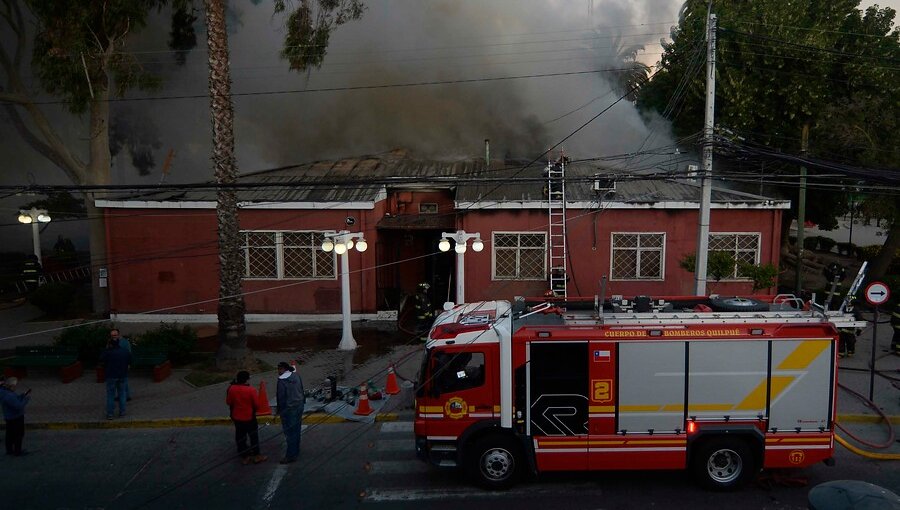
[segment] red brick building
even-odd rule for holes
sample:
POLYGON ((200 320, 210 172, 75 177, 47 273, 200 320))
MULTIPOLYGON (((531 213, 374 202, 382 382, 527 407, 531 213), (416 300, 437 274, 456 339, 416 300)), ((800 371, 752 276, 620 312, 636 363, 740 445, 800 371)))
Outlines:
MULTIPOLYGON (((418 161, 402 153, 316 163, 242 176, 240 181, 249 187, 238 192, 245 267, 244 289, 249 320, 335 318, 340 314, 340 285, 338 257, 320 249, 325 232, 344 230, 363 233, 370 249, 364 252, 349 251, 351 304, 354 316, 373 318, 380 312, 396 312, 405 295, 414 294, 418 282, 430 282, 435 304, 454 299, 456 253, 437 250, 442 232, 463 231, 480 234, 486 246, 482 252, 465 252, 465 293, 468 301, 542 295, 549 287, 547 183, 542 177, 543 164, 526 168, 494 161, 489 170, 482 159, 454 162, 418 161)), ((598 281, 607 276, 607 295, 691 295, 694 275, 681 268, 678 261, 695 250, 700 190, 696 182, 617 176, 614 192, 610 191, 608 171, 591 163, 570 163, 566 169, 567 265, 569 295, 591 296, 598 293, 598 281), (600 190, 595 190, 596 174, 606 174, 600 190)), ((108 238, 110 299, 114 318, 125 321, 134 314, 149 312, 180 320, 213 320, 218 292, 218 262, 214 190, 197 190, 112 198, 95 202, 105 211, 108 238)), ((714 187, 709 249, 727 251, 740 261, 778 264, 781 216, 790 203, 714 187)), ((709 293, 748 294, 752 285, 735 273, 733 278, 708 283, 709 293)))

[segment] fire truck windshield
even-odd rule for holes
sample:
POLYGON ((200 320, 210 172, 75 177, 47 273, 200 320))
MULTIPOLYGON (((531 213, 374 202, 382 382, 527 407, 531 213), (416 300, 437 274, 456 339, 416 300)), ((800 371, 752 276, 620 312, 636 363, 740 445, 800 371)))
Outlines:
POLYGON ((485 356, 483 352, 449 352, 438 349, 432 349, 427 351, 423 364, 420 370, 420 382, 417 396, 422 397, 427 393, 433 396, 475 388, 483 385, 485 380, 485 356))

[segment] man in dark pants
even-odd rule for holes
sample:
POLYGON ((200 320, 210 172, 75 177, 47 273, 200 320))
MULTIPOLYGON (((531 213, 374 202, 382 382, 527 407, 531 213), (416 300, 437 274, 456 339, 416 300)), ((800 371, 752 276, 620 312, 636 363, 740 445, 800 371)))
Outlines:
POLYGON ((6 435, 5 439, 6 455, 21 456, 26 453, 22 448, 22 443, 24 436, 24 409, 29 400, 28 393, 20 395, 15 392, 18 381, 16 377, 9 377, 0 386, 0 403, 6 424, 6 435))
POLYGON ((120 347, 117 339, 110 339, 105 350, 100 357, 100 362, 104 367, 106 386, 106 408, 107 420, 112 420, 115 407, 115 401, 118 400, 120 418, 126 414, 126 398, 125 383, 131 358, 131 353, 120 347))
POLYGON ((286 442, 286 455, 279 463, 288 464, 296 461, 299 455, 303 411, 305 403, 305 397, 302 381, 292 366, 285 362, 280 362, 277 367, 279 374, 276 393, 277 403, 277 412, 281 419, 282 427, 286 442))

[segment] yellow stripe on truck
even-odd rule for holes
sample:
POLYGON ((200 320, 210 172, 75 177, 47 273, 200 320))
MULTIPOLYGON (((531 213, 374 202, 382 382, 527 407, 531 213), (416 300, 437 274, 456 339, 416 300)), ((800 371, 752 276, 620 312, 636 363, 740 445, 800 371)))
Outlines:
POLYGON ((776 370, 800 370, 805 369, 827 348, 832 344, 827 340, 813 340, 811 341, 804 341, 790 354, 780 363, 776 370))

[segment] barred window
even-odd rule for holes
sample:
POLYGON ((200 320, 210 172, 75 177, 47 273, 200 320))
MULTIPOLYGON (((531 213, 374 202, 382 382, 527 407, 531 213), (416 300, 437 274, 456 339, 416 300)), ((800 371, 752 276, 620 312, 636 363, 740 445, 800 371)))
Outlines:
POLYGON ((542 280, 546 278, 546 235, 541 233, 494 232, 492 236, 494 264, 493 279, 542 280))
POLYGON ((733 257, 736 263, 730 279, 742 279, 746 278, 740 272, 740 263, 746 263, 757 265, 759 262, 760 238, 760 233, 711 233, 709 236, 709 252, 719 251, 727 253, 733 257))
POLYGON ((612 233, 611 280, 662 280, 664 276, 664 255, 665 233, 612 233))
POLYGON ((321 244, 324 239, 324 234, 320 232, 250 232, 243 232, 245 241, 244 251, 245 257, 245 278, 258 279, 334 279, 336 271, 333 253, 321 251, 321 244))

